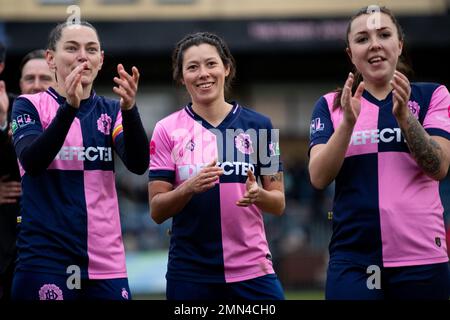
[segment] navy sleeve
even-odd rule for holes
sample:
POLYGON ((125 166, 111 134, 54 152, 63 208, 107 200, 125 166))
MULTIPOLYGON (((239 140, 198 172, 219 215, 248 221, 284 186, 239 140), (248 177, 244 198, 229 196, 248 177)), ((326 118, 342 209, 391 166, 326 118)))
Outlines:
POLYGON ((11 118, 11 127, 13 138, 14 145, 16 145, 20 140, 29 135, 38 135, 43 132, 43 128, 41 123, 39 114, 37 110, 33 104, 26 98, 21 97, 16 99, 13 105, 12 113, 11 118))
POLYGON ((65 103, 61 105, 57 112, 55 117, 45 131, 43 130, 38 113, 34 106, 26 99, 20 98, 14 103, 13 112, 13 120, 12 124, 15 150, 21 164, 25 171, 31 175, 38 175, 46 169, 54 159, 62 146, 78 110, 65 103))
POLYGON ((164 181, 173 184, 175 183, 175 172, 170 170, 149 170, 149 175, 148 173, 149 178, 149 182, 154 181, 164 181))
POLYGON ((334 132, 333 124, 328 106, 327 100, 322 96, 316 103, 313 111, 310 126, 310 142, 309 146, 308 155, 309 156, 310 151, 313 146, 319 144, 326 144, 334 132))
POLYGON ((136 174, 140 175, 145 173, 149 164, 149 152, 148 148, 149 142, 137 108, 135 105, 131 110, 122 110, 122 119, 123 133, 118 136, 115 140, 115 150, 124 163, 128 170, 136 174))

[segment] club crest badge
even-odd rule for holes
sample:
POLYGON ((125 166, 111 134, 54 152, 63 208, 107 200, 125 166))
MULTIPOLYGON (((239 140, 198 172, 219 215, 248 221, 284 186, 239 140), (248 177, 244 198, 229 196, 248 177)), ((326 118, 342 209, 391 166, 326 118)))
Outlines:
POLYGON ((42 300, 63 300, 63 293, 62 291, 59 287, 54 284, 45 284, 40 288, 39 293, 39 299, 42 300))
POLYGON ((244 154, 251 154, 254 152, 252 140, 251 141, 250 135, 244 133, 240 133, 239 135, 235 137, 235 145, 238 150, 244 154))
POLYGON ((101 114, 101 115, 97 120, 97 129, 102 133, 105 135, 109 135, 111 131, 111 126, 112 120, 110 116, 106 114, 101 114))

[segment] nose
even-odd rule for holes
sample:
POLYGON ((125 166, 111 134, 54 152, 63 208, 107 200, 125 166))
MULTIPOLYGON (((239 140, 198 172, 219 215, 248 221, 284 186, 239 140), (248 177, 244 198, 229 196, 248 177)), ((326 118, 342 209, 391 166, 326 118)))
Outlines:
POLYGON ((78 60, 81 62, 87 61, 87 53, 85 49, 86 48, 81 47, 79 51, 78 60))
POLYGON ((200 66, 199 70, 199 74, 200 78, 204 78, 208 77, 209 74, 207 68, 204 66, 200 66))
POLYGON ((370 49, 373 50, 377 50, 382 48, 381 44, 379 40, 376 36, 372 37, 371 36, 370 45, 370 49))
POLYGON ((40 78, 36 78, 33 83, 32 89, 34 93, 40 92, 41 91, 45 91, 45 88, 43 83, 38 79, 40 78))

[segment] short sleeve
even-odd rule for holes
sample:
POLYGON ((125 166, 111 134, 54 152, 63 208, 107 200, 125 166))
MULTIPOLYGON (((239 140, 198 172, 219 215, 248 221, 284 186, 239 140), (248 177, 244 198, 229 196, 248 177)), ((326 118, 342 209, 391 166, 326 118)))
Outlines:
POLYGON ((13 139, 15 147, 19 141, 25 137, 29 135, 38 135, 43 132, 43 128, 40 119, 39 114, 35 106, 27 98, 20 97, 15 100, 13 107, 11 121, 11 128, 13 135, 13 139))
POLYGON ((444 137, 450 140, 450 95, 448 89, 443 85, 441 85, 433 92, 427 112, 423 122, 423 126, 427 132, 431 135, 444 137))
POLYGON ((334 128, 329 109, 327 100, 322 96, 316 103, 312 115, 310 125, 310 139, 308 155, 313 146, 319 144, 326 144, 334 132, 334 128))
POLYGON ((149 181, 158 180, 162 180, 167 181, 173 183, 175 182, 175 164, 173 154, 172 156, 173 143, 163 125, 157 123, 153 132, 149 147, 150 155, 149 181))

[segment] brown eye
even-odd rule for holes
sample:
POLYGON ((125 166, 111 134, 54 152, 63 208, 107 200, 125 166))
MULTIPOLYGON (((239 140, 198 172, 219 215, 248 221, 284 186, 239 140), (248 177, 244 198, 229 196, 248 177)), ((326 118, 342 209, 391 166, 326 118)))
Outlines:
POLYGON ((357 44, 358 43, 362 43, 366 41, 367 41, 367 37, 360 37, 356 39, 357 44))

